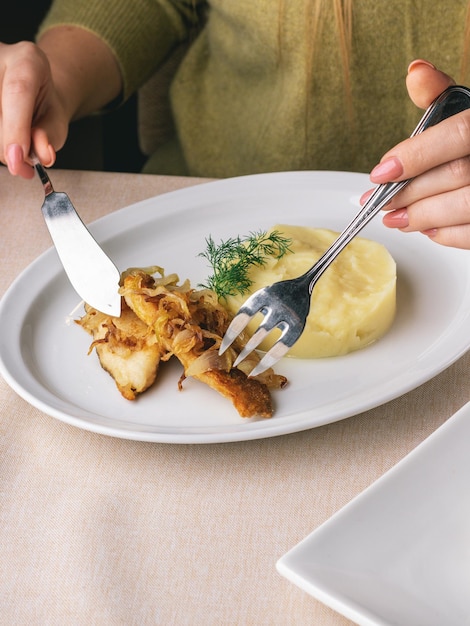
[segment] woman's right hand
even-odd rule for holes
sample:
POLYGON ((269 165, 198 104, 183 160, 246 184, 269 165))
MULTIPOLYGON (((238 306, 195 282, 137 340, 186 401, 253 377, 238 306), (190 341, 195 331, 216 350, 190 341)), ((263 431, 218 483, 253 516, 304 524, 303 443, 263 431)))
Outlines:
POLYGON ((31 179, 34 174, 29 157, 32 148, 44 165, 50 166, 55 162, 56 151, 62 147, 67 137, 69 120, 53 81, 50 64, 46 55, 40 47, 30 42, 22 42, 9 45, 0 43, 0 160, 7 165, 11 174, 31 179))

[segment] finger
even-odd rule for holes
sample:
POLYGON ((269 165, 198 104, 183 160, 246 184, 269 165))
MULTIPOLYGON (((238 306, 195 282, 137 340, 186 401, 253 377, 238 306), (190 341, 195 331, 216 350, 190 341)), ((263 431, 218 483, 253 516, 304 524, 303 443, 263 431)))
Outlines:
POLYGON ((25 155, 21 146, 17 144, 11 144, 6 148, 5 159, 11 174, 16 176, 21 176, 25 178, 33 178, 34 172, 31 163, 32 149, 39 159, 41 163, 47 167, 51 167, 54 163, 56 159, 56 153, 52 145, 49 143, 46 132, 42 129, 33 129, 31 136, 31 148, 29 154, 25 155))
MULTIPOLYGON (((470 185, 470 156, 464 157, 435 168, 411 180, 409 184, 407 185, 382 208, 383 211, 395 211, 411 204, 425 198, 470 185)), ((364 192, 360 199, 360 204, 363 206, 376 189, 375 187, 364 192)))
MULTIPOLYGON (((17 45, 13 60, 7 64, 3 78, 1 107, 2 113, 3 141, 2 151, 5 162, 8 146, 20 146, 23 157, 27 158, 30 148, 32 120, 34 115, 35 105, 41 86, 40 74, 38 70, 39 57, 33 44, 26 42, 17 45)), ((14 155, 20 155, 17 150, 14 155)))
POLYGON ((31 133, 32 141, 32 147, 37 157, 44 166, 51 167, 55 162, 56 158, 56 154, 55 150, 49 141, 46 131, 42 128, 33 128, 31 133))
POLYGON ((425 231, 470 223, 470 187, 461 188, 420 200, 408 206, 389 213, 382 219, 385 225, 397 228, 405 232, 425 231))
POLYGON ((365 204, 370 197, 371 197, 375 190, 375 188, 372 188, 363 193, 359 200, 359 202, 361 206, 365 204))
POLYGON ((465 249, 470 249, 470 224, 464 224, 450 227, 435 229, 425 233, 431 240, 439 244, 449 247, 465 249))
POLYGON ((405 207, 423 199, 446 192, 465 187, 470 184, 470 156, 464 157, 435 168, 421 175, 414 179, 384 207, 384 211, 394 210, 405 207))
POLYGON ((33 170, 30 165, 26 162, 23 150, 19 144, 10 144, 6 150, 5 159, 9 170, 12 175, 19 176, 26 178, 32 178, 34 174, 33 170))
POLYGON ((417 136, 409 138, 397 145, 389 152, 385 154, 381 161, 372 171, 370 175, 371 181, 375 183, 383 183, 393 181, 399 181, 414 177, 441 164, 465 157, 468 153, 470 142, 470 110, 465 110, 427 129, 417 136))
POLYGON ((433 64, 428 61, 420 59, 416 59, 409 65, 406 83, 409 95, 414 104, 420 108, 424 109, 428 107, 434 99, 448 87, 455 83, 453 79, 443 72, 438 70, 433 64))

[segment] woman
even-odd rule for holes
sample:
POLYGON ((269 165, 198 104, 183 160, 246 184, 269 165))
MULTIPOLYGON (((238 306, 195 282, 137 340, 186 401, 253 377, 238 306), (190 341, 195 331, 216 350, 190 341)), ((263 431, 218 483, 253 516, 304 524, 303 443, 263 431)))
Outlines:
POLYGON ((32 177, 28 156, 32 145, 45 166, 54 164, 56 151, 64 145, 70 120, 117 105, 140 87, 177 51, 186 50, 171 83, 170 99, 175 132, 149 159, 145 172, 216 177, 234 176, 266 171, 309 169, 369 171, 373 184, 414 177, 413 181, 387 208, 384 224, 407 231, 421 231, 440 244, 470 248, 470 111, 459 114, 415 138, 399 143, 411 132, 418 118, 416 106, 424 108, 454 79, 470 83, 467 61, 470 33, 468 0, 457 0, 444 10, 436 3, 397 0, 391 4, 367 0, 225 0, 116 0, 100 4, 89 0, 55 0, 38 34, 37 44, 0 45, 0 83, 1 87, 0 156, 13 175, 32 177), (410 102, 403 81, 407 65, 412 58, 406 79, 410 102))

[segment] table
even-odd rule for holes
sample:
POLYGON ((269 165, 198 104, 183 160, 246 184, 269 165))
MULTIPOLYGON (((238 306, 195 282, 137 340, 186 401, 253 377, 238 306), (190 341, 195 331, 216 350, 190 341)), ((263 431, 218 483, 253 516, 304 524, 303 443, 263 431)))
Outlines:
MULTIPOLYGON (((0 378, 0 623, 11 625, 183 625, 289 625, 342 626, 351 623, 276 573, 276 560, 399 461, 469 400, 468 374, 470 362, 469 353, 437 377, 400 398, 352 418, 304 432, 262 440, 234 443, 195 445, 159 444, 123 440, 87 432, 53 419, 23 401, 0 378)), ((0 296, 24 268, 52 244, 39 209, 44 195, 37 180, 27 181, 11 177, 3 166, 0 170, 0 296)), ((198 179, 76 171, 54 170, 51 174, 55 189, 68 192, 86 223, 144 198, 202 182, 198 179)))

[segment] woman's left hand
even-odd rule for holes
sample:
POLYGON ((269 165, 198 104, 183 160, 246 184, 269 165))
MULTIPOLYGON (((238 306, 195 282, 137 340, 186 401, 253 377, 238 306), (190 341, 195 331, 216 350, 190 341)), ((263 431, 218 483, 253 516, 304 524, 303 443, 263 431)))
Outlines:
MULTIPOLYGON (((470 249, 470 110, 466 110, 447 119, 419 134, 400 143, 386 153, 370 175, 371 181, 376 184, 413 179, 387 206, 383 222, 386 226, 399 229, 404 232, 421 232, 442 245, 470 249)), ((454 82, 449 76, 439 71, 426 61, 417 60, 410 65, 407 78, 407 86, 410 97, 417 106, 425 108, 446 88, 454 82)))

